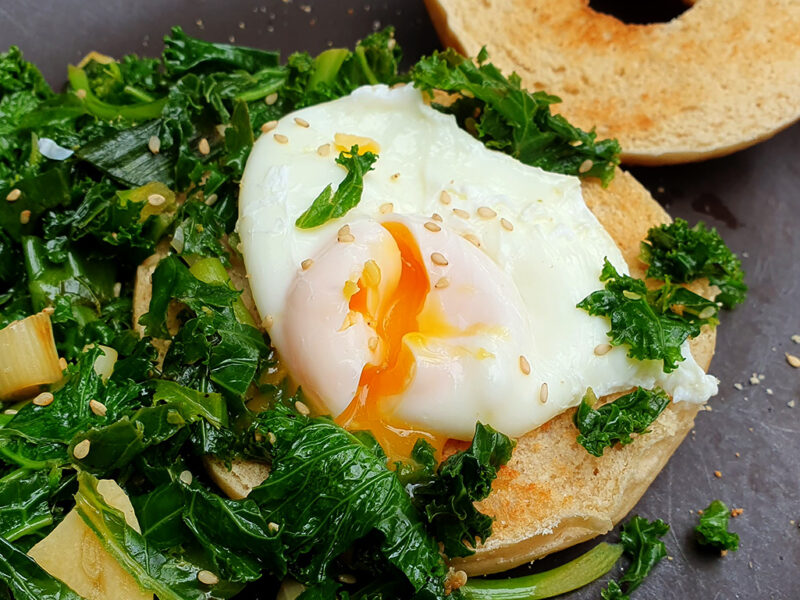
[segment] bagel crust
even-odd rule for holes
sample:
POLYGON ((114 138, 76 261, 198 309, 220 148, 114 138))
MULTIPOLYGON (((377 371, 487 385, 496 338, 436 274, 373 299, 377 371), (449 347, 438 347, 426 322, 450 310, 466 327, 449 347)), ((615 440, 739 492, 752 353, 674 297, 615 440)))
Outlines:
MULTIPOLYGON (((571 409, 519 439, 511 460, 500 472, 489 497, 478 505, 480 510, 495 517, 492 536, 470 557, 452 561, 452 566, 473 575, 501 572, 607 532, 633 508, 692 427, 700 405, 684 403, 671 404, 652 426, 650 433, 636 437, 632 444, 608 448, 602 457, 594 457, 576 442, 577 431, 572 421, 575 409, 571 409)), ((614 180, 605 190, 595 181, 583 181, 583 194, 587 204, 620 248, 633 276, 644 277, 645 266, 638 258, 640 242, 652 226, 669 222, 669 216, 632 175, 618 169, 614 180)), ((714 351, 715 331, 707 329, 691 342, 692 354, 700 366, 707 370, 714 351)), ((695 286, 694 291, 704 293, 704 286, 695 286)))
POLYGON ((553 107, 574 124, 587 130, 595 127, 600 137, 616 137, 623 148, 622 160, 629 164, 673 164, 722 156, 764 140, 800 118, 800 2, 793 0, 698 0, 680 16, 667 23, 627 24, 589 8, 589 0, 424 0, 442 42, 468 56, 475 56, 485 44, 492 62, 506 72, 517 71, 527 89, 543 90, 561 97, 564 102, 553 107))

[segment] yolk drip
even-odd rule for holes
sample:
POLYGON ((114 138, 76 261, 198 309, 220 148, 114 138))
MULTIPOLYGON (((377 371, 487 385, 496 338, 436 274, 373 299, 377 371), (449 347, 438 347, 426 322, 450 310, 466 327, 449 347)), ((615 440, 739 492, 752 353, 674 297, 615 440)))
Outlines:
POLYGON ((381 445, 391 461, 408 458, 418 438, 423 438, 434 447, 439 459, 448 437, 417 430, 395 420, 387 421, 381 406, 384 399, 402 393, 414 377, 416 365, 413 354, 403 342, 405 335, 419 331, 418 319, 430 289, 427 273, 416 242, 408 228, 399 223, 388 222, 383 225, 394 239, 400 251, 402 267, 399 283, 390 297, 379 303, 374 302, 375 286, 368 286, 363 277, 359 280, 359 291, 350 298, 349 309, 361 313, 366 321, 373 323, 384 348, 384 359, 380 365, 366 365, 362 372, 357 393, 346 410, 336 419, 337 423, 350 430, 369 430, 381 445))

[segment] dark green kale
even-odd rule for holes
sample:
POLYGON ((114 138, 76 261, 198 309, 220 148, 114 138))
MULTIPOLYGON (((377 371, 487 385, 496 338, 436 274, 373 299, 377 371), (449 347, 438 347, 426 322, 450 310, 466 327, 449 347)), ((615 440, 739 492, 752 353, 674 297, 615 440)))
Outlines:
MULTIPOLYGON (((479 539, 484 542, 492 533, 492 518, 475 509, 474 503, 488 497, 498 469, 510 459, 515 443, 506 436, 478 422, 470 448, 452 455, 440 464, 434 476, 429 481, 412 486, 413 501, 425 518, 431 535, 442 544, 447 557, 462 557, 472 555, 479 539)), ((415 459, 429 464, 430 453, 423 453, 422 449, 415 446, 415 459)))
POLYGON ((30 557, 23 551, 4 538, 0 535, 0 578, 9 588, 15 600, 84 600, 63 583, 47 573, 30 557))
POLYGON ((328 185, 296 221, 296 227, 303 229, 308 229, 320 226, 330 220, 343 216, 360 202, 364 186, 363 178, 371 169, 378 156, 368 151, 360 155, 358 145, 353 145, 349 151, 342 151, 336 159, 336 163, 344 167, 347 173, 334 193, 332 189, 332 183, 328 185))
POLYGON ((679 283, 687 283, 700 278, 707 278, 710 284, 717 286, 720 291, 715 299, 728 309, 744 301, 747 290, 740 260, 727 246, 714 228, 708 229, 701 221, 691 228, 684 219, 676 219, 673 223, 651 228, 641 246, 641 260, 648 264, 647 276, 679 283))
POLYGON ((433 104, 436 109, 455 115, 460 125, 491 148, 507 153, 524 163, 550 171, 573 175, 599 177, 605 186, 610 182, 619 163, 620 147, 616 140, 596 140, 595 132, 585 132, 569 124, 563 116, 551 114, 550 105, 561 101, 557 97, 541 92, 532 93, 522 88, 520 77, 513 73, 507 78, 492 63, 486 63, 487 55, 483 50, 476 63, 449 49, 420 60, 411 70, 411 79, 416 87, 428 93, 438 90, 458 95, 451 104, 433 104))
POLYGON ((665 545, 659 538, 663 537, 669 530, 669 525, 659 519, 651 522, 639 516, 634 516, 629 522, 624 525, 620 535, 622 544, 626 554, 633 560, 618 581, 610 581, 607 588, 601 592, 603 600, 629 600, 630 594, 639 587, 649 573, 667 554, 665 545))
POLYGON ((638 387, 635 391, 620 397, 612 402, 595 409, 597 398, 590 387, 587 391, 574 416, 574 422, 579 431, 577 441, 591 454, 599 457, 603 455, 605 449, 617 443, 628 444, 633 442, 632 434, 644 434, 649 432, 648 428, 669 404, 671 398, 660 388, 648 390, 638 387))
POLYGON ((608 317, 612 326, 608 334, 613 345, 628 344, 628 356, 640 360, 662 360, 664 373, 673 371, 684 358, 681 352, 681 346, 686 339, 699 335, 702 325, 716 325, 718 309, 716 304, 682 287, 668 283, 657 289, 649 291, 644 281, 619 273, 606 258, 599 281, 605 282, 605 289, 594 292, 581 301, 577 306, 592 315, 608 317))
POLYGON ((730 511, 727 505, 719 500, 715 500, 699 515, 699 523, 695 528, 695 536, 699 544, 723 551, 737 551, 739 546, 739 535, 728 531, 728 526, 730 511))
POLYGON ((0 478, 0 536, 10 542, 31 534, 52 524, 53 518, 49 500, 61 487, 62 471, 58 468, 50 470, 18 469, 0 478))

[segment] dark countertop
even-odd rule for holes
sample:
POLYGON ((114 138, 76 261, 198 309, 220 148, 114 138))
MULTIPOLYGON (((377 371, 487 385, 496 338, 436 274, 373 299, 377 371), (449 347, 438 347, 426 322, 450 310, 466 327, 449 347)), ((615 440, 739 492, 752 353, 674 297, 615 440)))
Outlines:
MULTIPOLYGON (((661 517, 673 526, 665 540, 672 560, 661 563, 633 598, 738 599, 794 600, 800 597, 800 403, 800 371, 787 365, 783 352, 800 355, 800 347, 790 337, 800 334, 800 128, 795 125, 767 142, 725 158, 684 166, 632 169, 635 175, 673 215, 716 226, 730 246, 742 256, 751 291, 745 306, 723 315, 712 372, 721 379, 720 393, 711 403, 712 412, 700 412, 695 428, 633 512, 652 518, 661 517), (741 550, 724 558, 700 552, 691 537, 697 510, 718 498, 745 511, 731 526, 741 537, 741 550), (755 372, 759 384, 748 382, 755 372)), ((161 0, 40 0, 34 4, 20 0, 0 4, 0 47, 18 44, 27 58, 40 66, 51 83, 59 87, 65 79, 66 62, 76 62, 90 49, 117 56, 130 52, 154 56, 161 51, 161 38, 172 25, 182 25, 188 33, 214 41, 228 41, 289 52, 296 50, 318 52, 332 45, 350 45, 374 29, 390 24, 397 26, 397 37, 410 61, 439 46, 421 0, 362 1, 264 0, 161 0)), ((594 541, 536 563, 532 570, 553 566, 591 546, 594 541)), ((568 596, 572 600, 598 599, 600 583, 568 596)))

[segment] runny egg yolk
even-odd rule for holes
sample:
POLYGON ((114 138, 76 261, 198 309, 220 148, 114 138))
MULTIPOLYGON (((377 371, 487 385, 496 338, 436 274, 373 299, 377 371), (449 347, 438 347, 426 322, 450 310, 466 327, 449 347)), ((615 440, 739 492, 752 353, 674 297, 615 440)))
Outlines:
MULTIPOLYGON (((433 446, 439 459, 448 440, 447 436, 438 435, 416 429, 394 419, 386 419, 384 408, 386 399, 401 394, 414 377, 416 365, 412 352, 403 341, 405 336, 421 333, 419 318, 431 287, 416 240, 405 225, 387 221, 384 226, 394 239, 400 252, 402 268, 398 285, 389 297, 378 301, 377 294, 380 273, 367 265, 358 283, 359 290, 350 297, 349 309, 362 314, 366 322, 373 323, 383 350, 383 360, 377 365, 367 364, 362 371, 357 392, 350 404, 335 421, 349 430, 368 430, 374 435, 391 461, 408 458, 418 438, 422 438, 433 446)), ((425 329, 446 326, 426 318, 425 329)))

